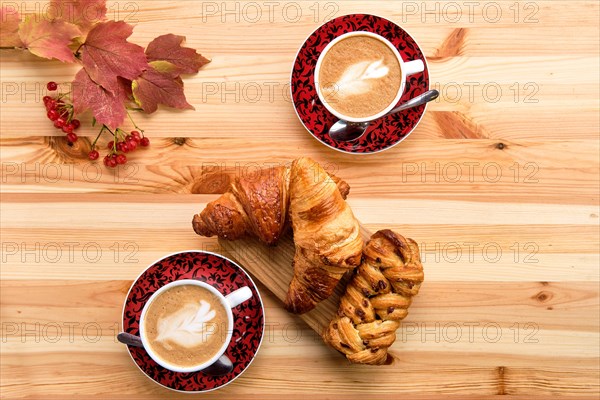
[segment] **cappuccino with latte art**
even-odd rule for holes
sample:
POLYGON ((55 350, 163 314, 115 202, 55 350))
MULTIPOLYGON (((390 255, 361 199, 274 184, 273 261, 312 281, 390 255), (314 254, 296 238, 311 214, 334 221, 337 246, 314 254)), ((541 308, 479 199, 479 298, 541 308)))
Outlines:
POLYGON ((341 114, 355 118, 367 118, 384 110, 395 100, 400 88, 402 80, 401 66, 396 55, 385 42, 373 36, 363 35, 357 35, 348 37, 336 43, 324 54, 320 65, 317 86, 318 84, 322 96, 329 106, 341 114))
POLYGON ((208 361, 220 351, 227 337, 228 321, 227 311, 219 298, 205 287, 192 285, 181 285, 170 288, 157 296, 149 305, 144 317, 145 328, 144 333, 146 341, 156 355, 167 363, 181 368, 185 368, 202 364, 208 361))

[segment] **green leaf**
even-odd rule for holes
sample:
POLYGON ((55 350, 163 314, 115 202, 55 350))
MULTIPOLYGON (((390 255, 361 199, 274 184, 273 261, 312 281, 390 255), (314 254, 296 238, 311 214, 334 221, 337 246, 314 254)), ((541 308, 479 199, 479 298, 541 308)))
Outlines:
POLYGON ((179 68, 175 65, 167 61, 153 61, 148 64, 155 70, 162 73, 175 77, 179 75, 179 68))

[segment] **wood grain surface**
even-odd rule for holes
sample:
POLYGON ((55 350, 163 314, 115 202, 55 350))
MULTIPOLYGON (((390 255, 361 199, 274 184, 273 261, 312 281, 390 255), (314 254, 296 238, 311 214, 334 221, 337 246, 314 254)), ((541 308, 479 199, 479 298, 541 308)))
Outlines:
MULTIPOLYGON (((138 120, 152 140, 151 148, 133 155, 129 166, 113 172, 85 159, 95 133, 89 128, 81 130, 84 138, 71 148, 45 118, 42 101, 46 81, 70 82, 77 68, 39 59, 18 51, 0 51, 1 265, 0 303, 1 330, 0 393, 2 398, 52 398, 155 399, 188 397, 155 385, 138 371, 116 338, 120 325, 123 300, 133 280, 147 265, 166 254, 190 248, 226 252, 215 238, 200 238, 191 230, 191 217, 226 188, 231 179, 272 163, 284 164, 301 155, 311 156, 351 185, 349 204, 368 231, 390 227, 419 242, 427 279, 397 334, 394 364, 381 367, 355 366, 327 347, 301 318, 287 313, 278 299, 262 283, 259 287, 266 307, 266 335, 256 360, 237 381, 205 398, 379 398, 453 394, 462 398, 499 395, 527 398, 563 395, 597 398, 600 392, 600 256, 599 29, 600 5, 595 1, 288 1, 279 2, 159 1, 109 2, 109 17, 136 24, 132 40, 143 45, 162 32, 186 35, 188 44, 214 60, 197 75, 185 78, 186 92, 196 111, 176 112, 166 110, 138 120), (419 42, 428 59, 432 86, 441 92, 412 136, 399 146, 381 154, 358 157, 334 152, 314 140, 299 123, 289 99, 289 74, 297 49, 305 38, 324 21, 351 12, 368 12, 389 18, 407 29, 419 42)), ((46 1, 7 2, 25 12, 43 11, 46 1)), ((249 271, 270 267, 251 252, 243 258, 249 271)))

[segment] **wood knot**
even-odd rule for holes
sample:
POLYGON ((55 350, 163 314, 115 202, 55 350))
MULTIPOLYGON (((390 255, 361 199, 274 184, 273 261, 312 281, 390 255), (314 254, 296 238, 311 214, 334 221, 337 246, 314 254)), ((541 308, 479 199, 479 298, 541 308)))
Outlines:
POLYGON ((64 162, 69 163, 74 159, 88 160, 88 155, 91 150, 91 144, 87 138, 80 138, 74 143, 68 142, 64 136, 59 137, 48 137, 48 145, 64 162))
POLYGON ((446 58, 454 57, 462 55, 466 37, 468 30, 465 28, 458 28, 453 30, 450 34, 439 47, 436 51, 434 57, 430 57, 431 59, 436 60, 442 60, 446 58))
POLYGON ((177 137, 173 139, 173 143, 179 146, 182 146, 186 144, 187 140, 186 138, 181 137, 177 137))
POLYGON ((497 395, 506 395, 505 378, 505 367, 503 366, 498 366, 496 369, 497 373, 498 385, 497 395))
POLYGON ((533 295, 533 299, 538 301, 542 303, 546 302, 552 299, 553 295, 551 292, 547 291, 541 291, 534 296, 533 295))
POLYGON ((502 150, 508 147, 508 146, 501 142, 500 142, 495 145, 496 150, 497 149, 502 150))
POLYGON ((191 189, 192 194, 221 194, 227 191, 231 181, 231 177, 225 173, 217 172, 203 175, 200 179, 195 182, 194 183, 191 189))
POLYGON ((461 139, 465 138, 469 139, 488 138, 489 134, 484 129, 482 125, 477 123, 464 113, 457 111, 451 111, 447 112, 434 113, 433 117, 439 127, 441 128, 445 138, 454 139, 461 139))

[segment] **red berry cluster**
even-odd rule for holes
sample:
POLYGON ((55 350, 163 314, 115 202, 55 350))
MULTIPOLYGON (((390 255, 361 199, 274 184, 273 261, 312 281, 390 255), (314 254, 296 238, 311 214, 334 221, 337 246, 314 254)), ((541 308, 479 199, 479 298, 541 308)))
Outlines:
MULTIPOLYGON (((73 132, 80 127, 80 121, 73 118, 73 108, 72 104, 69 104, 64 101, 64 95, 59 95, 55 98, 48 96, 43 97, 43 101, 47 111, 47 116, 53 123, 56 128, 61 130, 66 134, 66 138, 69 143, 74 143, 78 140, 78 136, 73 132)), ((49 82, 46 88, 50 91, 56 91, 58 87, 57 82, 49 82)))
MULTIPOLYGON (((143 135, 143 130, 139 129, 133 120, 130 115, 130 118, 136 129, 129 134, 118 127, 114 132, 108 126, 103 125, 95 140, 91 146, 92 148, 88 155, 89 159, 93 161, 99 159, 100 155, 95 145, 104 131, 109 132, 112 136, 113 140, 108 143, 108 153, 104 158, 104 165, 113 168, 127 163, 127 157, 125 154, 150 145, 150 140, 143 135)), ((65 101, 68 94, 59 94, 56 97, 46 96, 43 99, 47 112, 48 118, 53 122, 55 127, 66 133, 67 141, 72 144, 78 140, 78 136, 74 133, 81 125, 79 120, 73 118, 74 114, 73 105, 65 101)), ((55 91, 59 88, 57 82, 49 82, 46 87, 50 91, 55 91)))
MULTIPOLYGON (((113 134, 114 140, 109 142, 107 146, 109 153, 105 156, 103 161, 105 166, 113 168, 127 163, 127 158, 125 154, 132 152, 141 147, 148 147, 151 141, 136 129, 129 134, 118 128, 113 134)), ((89 154, 90 160, 95 160, 99 158, 99 152, 93 149, 89 154)))

